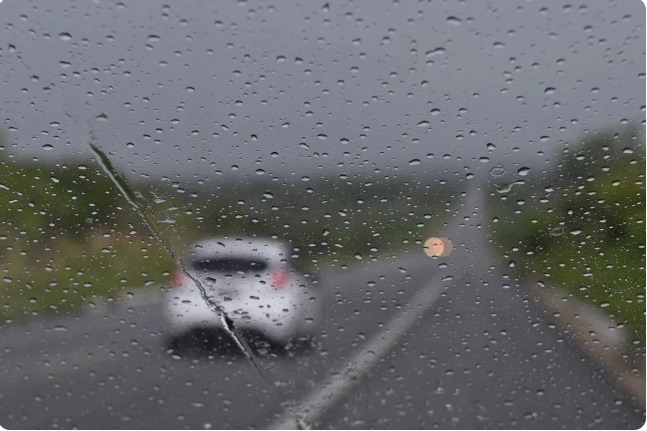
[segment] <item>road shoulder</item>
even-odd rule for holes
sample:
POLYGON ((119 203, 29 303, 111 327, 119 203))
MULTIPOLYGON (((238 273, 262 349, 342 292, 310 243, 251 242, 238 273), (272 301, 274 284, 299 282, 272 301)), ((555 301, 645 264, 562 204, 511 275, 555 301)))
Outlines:
POLYGON ((544 287, 535 282, 527 281, 522 284, 532 296, 535 302, 543 308, 549 320, 556 324, 560 330, 570 338, 584 354, 600 366, 605 372, 611 382, 624 392, 628 394, 636 406, 645 411, 645 377, 644 366, 639 366, 632 364, 630 356, 626 353, 628 349, 626 332, 619 328, 606 316, 589 304, 582 302, 566 292, 555 288, 544 287))

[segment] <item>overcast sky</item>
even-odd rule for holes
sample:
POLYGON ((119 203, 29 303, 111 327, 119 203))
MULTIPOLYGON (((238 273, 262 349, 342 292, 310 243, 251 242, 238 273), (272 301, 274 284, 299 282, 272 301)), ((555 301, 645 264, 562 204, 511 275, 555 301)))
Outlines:
POLYGON ((91 129, 97 143, 127 175, 173 176, 186 180, 215 177, 219 172, 234 178, 247 175, 316 175, 363 170, 431 172, 443 168, 524 164, 538 168, 555 159, 554 152, 591 130, 618 126, 624 121, 641 122, 644 116, 645 75, 644 5, 638 0, 569 2, 539 1, 328 2, 192 1, 42 1, 4 0, 0 6, 0 66, 1 74, 0 125, 9 131, 8 151, 16 156, 54 160, 64 155, 90 156, 88 143, 91 129))

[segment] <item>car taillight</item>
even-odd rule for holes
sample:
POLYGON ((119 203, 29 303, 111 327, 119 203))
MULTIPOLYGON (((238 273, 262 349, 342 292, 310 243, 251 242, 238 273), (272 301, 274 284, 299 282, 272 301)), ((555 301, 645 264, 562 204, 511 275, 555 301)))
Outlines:
POLYGON ((171 274, 170 277, 170 281, 174 286, 175 287, 180 287, 187 282, 188 278, 180 268, 176 268, 171 274))
POLYGON ((272 281, 271 285, 276 289, 280 289, 280 288, 284 287, 287 282, 289 277, 289 273, 285 271, 279 271, 272 274, 272 281))

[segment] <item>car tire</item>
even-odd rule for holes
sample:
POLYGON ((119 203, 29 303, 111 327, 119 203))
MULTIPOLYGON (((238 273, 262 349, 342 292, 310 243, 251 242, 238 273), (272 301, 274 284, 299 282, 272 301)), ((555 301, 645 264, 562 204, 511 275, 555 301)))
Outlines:
POLYGON ((171 335, 173 336, 168 336, 164 339, 163 344, 165 351, 172 351, 178 353, 181 351, 183 344, 183 338, 178 335, 171 335))
POLYGON ((297 353, 310 353, 317 350, 320 345, 317 339, 314 335, 296 337, 291 344, 292 348, 290 349, 297 353))

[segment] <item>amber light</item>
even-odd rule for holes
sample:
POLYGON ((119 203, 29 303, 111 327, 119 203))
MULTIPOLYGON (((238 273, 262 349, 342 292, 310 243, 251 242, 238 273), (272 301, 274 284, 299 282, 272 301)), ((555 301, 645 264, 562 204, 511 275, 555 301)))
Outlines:
POLYGON ((448 238, 440 237, 430 237, 425 241, 424 245, 424 249, 426 254, 431 257, 440 257, 447 256, 451 254, 453 248, 452 243, 448 238))

